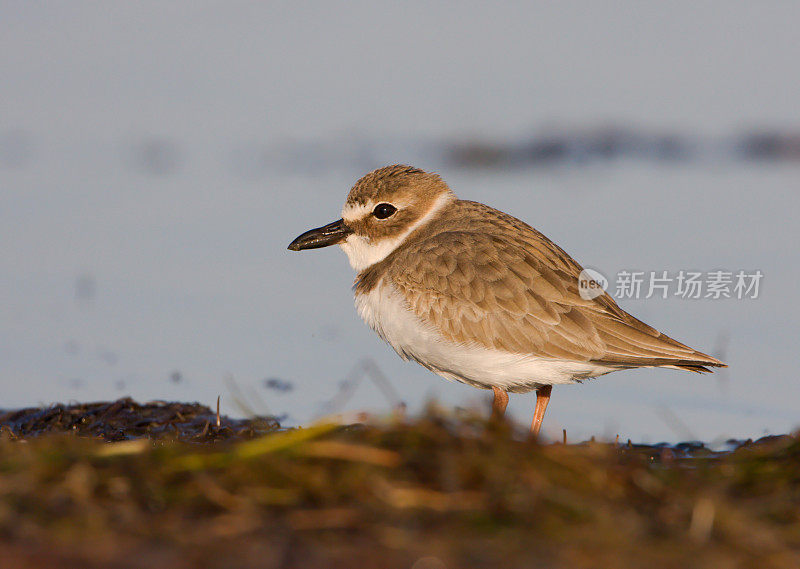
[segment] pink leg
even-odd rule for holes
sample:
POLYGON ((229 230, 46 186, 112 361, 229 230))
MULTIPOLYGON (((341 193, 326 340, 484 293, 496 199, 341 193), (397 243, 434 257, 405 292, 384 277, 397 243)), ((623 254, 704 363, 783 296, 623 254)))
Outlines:
POLYGON ((492 419, 498 419, 503 417, 509 400, 507 392, 496 387, 492 387, 494 395, 492 405, 492 419))
POLYGON ((541 387, 536 390, 537 397, 534 415, 531 427, 531 434, 538 437, 547 406, 548 406, 552 389, 552 385, 547 385, 541 387))

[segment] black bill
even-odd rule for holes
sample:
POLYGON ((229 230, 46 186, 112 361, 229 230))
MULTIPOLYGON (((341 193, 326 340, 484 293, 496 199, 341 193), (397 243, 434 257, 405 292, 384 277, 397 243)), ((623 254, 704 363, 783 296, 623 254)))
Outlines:
POLYGON ((295 251, 325 247, 342 242, 352 231, 344 222, 342 218, 338 220, 319 228, 310 230, 300 235, 289 244, 288 249, 295 251))

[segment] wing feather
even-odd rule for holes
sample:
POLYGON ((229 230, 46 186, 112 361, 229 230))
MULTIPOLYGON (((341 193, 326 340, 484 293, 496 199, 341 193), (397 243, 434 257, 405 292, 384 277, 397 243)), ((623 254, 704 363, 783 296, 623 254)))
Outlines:
POLYGON ((716 360, 668 337, 623 311, 607 293, 589 301, 581 297, 578 288, 579 265, 542 234, 513 218, 506 217, 516 223, 504 233, 497 224, 492 231, 464 229, 432 233, 398 250, 387 268, 386 276, 420 318, 431 323, 450 341, 542 357, 594 362, 619 367, 665 365, 698 371, 704 365, 722 365, 716 360))

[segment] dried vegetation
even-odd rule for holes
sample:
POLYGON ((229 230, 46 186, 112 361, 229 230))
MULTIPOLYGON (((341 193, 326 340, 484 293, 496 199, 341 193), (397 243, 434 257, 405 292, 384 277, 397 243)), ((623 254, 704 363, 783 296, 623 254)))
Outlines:
POLYGON ((194 404, 138 404, 124 401, 0 414, 0 558, 5 569, 64 566, 101 567, 226 567, 439 568, 486 567, 619 568, 726 567, 800 568, 800 437, 789 435, 748 442, 725 454, 689 446, 668 448, 598 443, 542 445, 513 436, 506 425, 486 424, 477 419, 447 417, 433 411, 419 419, 368 426, 319 425, 283 431, 274 420, 232 421, 194 404))

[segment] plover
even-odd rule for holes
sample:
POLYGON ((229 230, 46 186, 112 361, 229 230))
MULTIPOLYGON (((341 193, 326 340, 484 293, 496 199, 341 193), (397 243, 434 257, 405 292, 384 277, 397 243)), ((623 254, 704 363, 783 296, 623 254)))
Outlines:
POLYGON ((519 219, 481 203, 459 199, 439 176, 407 165, 392 165, 372 171, 357 181, 349 193, 338 221, 303 233, 288 246, 293 251, 340 245, 357 274, 354 287, 357 312, 403 359, 415 361, 442 377, 493 391, 493 415, 504 414, 509 393, 537 392, 531 432, 538 436, 553 385, 567 384, 629 368, 660 367, 707 373, 708 367, 726 365, 669 337, 622 310, 608 293, 581 294, 579 283, 582 267, 547 237, 519 219))

